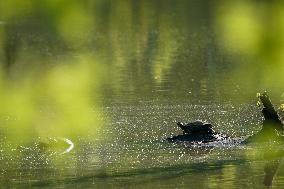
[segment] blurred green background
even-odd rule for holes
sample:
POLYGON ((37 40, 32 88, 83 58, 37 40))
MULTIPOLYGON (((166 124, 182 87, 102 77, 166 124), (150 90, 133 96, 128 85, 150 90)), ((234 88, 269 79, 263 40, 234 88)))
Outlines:
POLYGON ((267 89, 276 101, 284 99, 284 76, 284 1, 270 0, 163 0, 0 0, 0 134, 11 141, 23 141, 28 142, 37 137, 62 137, 95 136, 108 120, 101 108, 113 103, 135 104, 142 101, 155 101, 155 104, 185 102, 192 104, 239 103, 251 102, 257 92, 267 89))
POLYGON ((279 97, 283 92, 284 52, 284 10, 282 1, 246 1, 210 0, 194 1, 179 0, 175 1, 165 0, 117 0, 25 0, 5 0, 0 2, 0 46, 1 76, 0 111, 4 128, 18 130, 19 126, 32 134, 29 127, 35 127, 35 132, 61 132, 67 127, 72 127, 69 134, 90 130, 87 126, 98 122, 91 115, 103 101, 121 101, 135 102, 139 99, 150 99, 174 101, 180 100, 194 102, 245 101, 254 97, 257 91, 266 89, 279 97), (4 119, 12 119, 7 126, 4 119))

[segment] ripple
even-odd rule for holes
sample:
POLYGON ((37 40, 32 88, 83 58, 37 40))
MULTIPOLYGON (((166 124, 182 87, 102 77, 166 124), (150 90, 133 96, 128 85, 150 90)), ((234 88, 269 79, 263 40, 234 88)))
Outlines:
POLYGON ((63 152, 61 154, 69 153, 72 149, 73 151, 74 145, 74 143, 69 139, 65 138, 61 138, 61 140, 65 141, 68 145, 69 143, 69 147, 63 152))

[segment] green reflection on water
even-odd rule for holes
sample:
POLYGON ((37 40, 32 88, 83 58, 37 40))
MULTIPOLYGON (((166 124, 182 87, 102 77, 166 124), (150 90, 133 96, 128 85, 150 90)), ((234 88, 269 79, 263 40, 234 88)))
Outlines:
POLYGON ((16 78, 6 80, 2 81, 2 108, 1 110, 4 134, 15 134, 25 136, 28 138, 34 135, 38 136, 54 135, 65 136, 80 135, 80 131, 84 133, 95 131, 100 124, 100 121, 94 117, 98 104, 96 100, 98 96, 96 90, 99 86, 99 82, 101 75, 100 73, 102 66, 95 63, 92 64, 88 63, 96 61, 86 55, 72 60, 63 60, 57 65, 47 69, 43 70, 38 73, 26 71, 16 78), (95 78, 92 77, 95 73, 95 78))
MULTIPOLYGON (((216 158, 221 151, 186 149, 162 143, 144 143, 144 139, 158 140, 174 133, 172 126, 177 119, 206 119, 218 124, 216 126, 235 136, 249 132, 256 128, 245 128, 250 125, 256 125, 259 114, 249 111, 252 117, 245 119, 246 110, 231 114, 237 110, 223 108, 223 103, 251 102, 256 92, 264 88, 271 90, 272 99, 284 92, 281 87, 283 83, 283 32, 284 26, 283 5, 282 1, 211 1, 127 0, 116 1, 112 0, 40 0, 9 0, 0 2, 0 120, 2 185, 42 185, 53 186, 59 184, 83 185, 91 179, 99 187, 120 187, 134 179, 138 184, 146 181, 139 176, 146 171, 147 178, 153 178, 145 187, 152 188, 154 185, 167 188, 160 178, 170 178, 167 182, 169 188, 173 188, 176 183, 183 183, 180 187, 190 186, 195 179, 201 180, 195 187, 224 188, 235 185, 249 187, 251 183, 242 185, 245 178, 241 174, 245 166, 232 163, 222 164, 215 173, 205 169, 194 176, 186 165, 209 156, 216 158), (75 144, 75 149, 69 154, 62 154, 68 145, 63 139, 71 139, 75 144), (190 104, 209 104, 209 110, 194 108, 184 107, 183 102, 190 104), (153 102, 142 111, 132 104, 147 102, 153 102), (126 173, 117 186, 113 178, 121 177, 122 173, 126 173), (146 170, 152 167, 158 167, 155 173, 146 170), (177 166, 182 160, 186 168, 177 166), (223 185, 218 182, 219 177, 223 179, 223 185), (110 106, 110 110, 105 110, 101 107, 110 106), (178 105, 168 107, 167 103, 178 105), (126 106, 130 110, 122 111, 126 106), (105 183, 103 174, 107 178, 105 183)), ((232 152, 239 158, 251 160, 256 156, 253 151, 241 153, 232 152)), ((260 171, 259 165, 256 161, 252 169, 260 171)), ((204 168, 212 165, 205 163, 204 168)), ((250 169, 249 174, 256 173, 250 169)))
POLYGON ((19 59, 21 55, 27 57, 31 53, 37 52, 41 55, 51 58, 62 55, 91 53, 100 58, 98 63, 107 65, 106 75, 112 77, 108 80, 103 82, 107 92, 105 95, 119 97, 131 94, 133 98, 148 96, 153 96, 157 98, 167 97, 167 99, 173 97, 181 99, 186 97, 194 101, 197 97, 203 100, 214 100, 235 98, 237 92, 240 97, 248 98, 261 88, 269 88, 278 94, 282 92, 278 86, 282 83, 283 35, 282 2, 224 1, 205 1, 201 2, 180 0, 174 2, 168 1, 86 1, 43 1, 39 2, 30 0, 25 3, 15 0, 1 2, 1 33, 3 61, 9 68, 14 64, 20 64, 28 69, 28 65, 39 66, 43 61, 30 60, 26 65, 19 59))

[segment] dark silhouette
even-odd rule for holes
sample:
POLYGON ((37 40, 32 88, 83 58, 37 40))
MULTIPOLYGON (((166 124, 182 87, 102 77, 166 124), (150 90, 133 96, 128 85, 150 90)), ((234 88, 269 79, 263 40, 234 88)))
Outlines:
POLYGON ((263 120, 262 128, 259 132, 252 136, 251 136, 244 141, 244 143, 257 142, 277 141, 284 141, 284 137, 282 135, 284 128, 280 118, 273 106, 267 93, 265 91, 264 93, 258 96, 263 105, 262 113, 264 117, 264 122, 263 120))
MULTIPOLYGON (((254 135, 249 137, 241 143, 245 144, 255 142, 266 142, 271 140, 276 141, 284 141, 284 137, 282 134, 284 130, 284 127, 279 116, 273 106, 267 93, 267 92, 262 93, 257 96, 263 105, 262 113, 264 117, 262 128, 258 133, 254 135)), ((167 138, 168 141, 173 142, 187 141, 192 142, 201 142, 205 143, 214 141, 219 140, 225 140, 229 138, 229 137, 223 134, 218 133, 213 130, 212 125, 208 123, 204 123, 200 121, 191 122, 186 124, 179 122, 177 124, 183 131, 183 135, 179 135, 167 138)))
POLYGON ((225 139, 228 137, 227 136, 220 134, 216 132, 212 129, 212 125, 208 123, 206 123, 199 121, 189 123, 185 124, 178 122, 177 124, 183 131, 183 135, 179 135, 168 138, 167 140, 171 142, 185 141, 196 142, 204 142, 202 143, 212 142, 212 141, 225 139))

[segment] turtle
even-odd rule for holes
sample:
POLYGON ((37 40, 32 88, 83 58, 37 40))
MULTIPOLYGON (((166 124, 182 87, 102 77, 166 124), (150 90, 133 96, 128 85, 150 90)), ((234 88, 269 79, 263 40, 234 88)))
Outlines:
POLYGON ((185 124, 181 122, 177 122, 177 124, 183 131, 183 135, 181 135, 173 136, 166 139, 170 142, 181 142, 185 141, 192 142, 199 142, 206 143, 220 140, 229 139, 226 135, 218 133, 213 130, 213 126, 209 123, 204 122, 197 120, 199 121, 190 122, 185 124))
MULTIPOLYGON (((271 142, 284 143, 284 125, 283 121, 280 117, 272 104, 267 92, 261 93, 263 94, 258 93, 257 96, 259 101, 259 105, 261 102, 263 106, 262 112, 264 119, 262 124, 262 128, 260 131, 253 135, 240 142, 242 144, 256 143, 263 142, 271 142)), ((183 134, 174 136, 167 138, 169 142, 198 142, 206 143, 216 141, 222 141, 226 140, 228 141, 232 141, 231 137, 224 134, 215 132, 212 128, 212 124, 204 122, 197 120, 199 121, 192 122, 185 124, 181 122, 177 122, 177 125, 183 130, 183 134)))
POLYGON ((183 130, 183 134, 186 135, 192 134, 201 135, 207 135, 214 134, 215 132, 212 128, 213 126, 209 123, 204 122, 197 120, 199 121, 192 122, 185 124, 181 122, 177 122, 177 125, 183 130))

